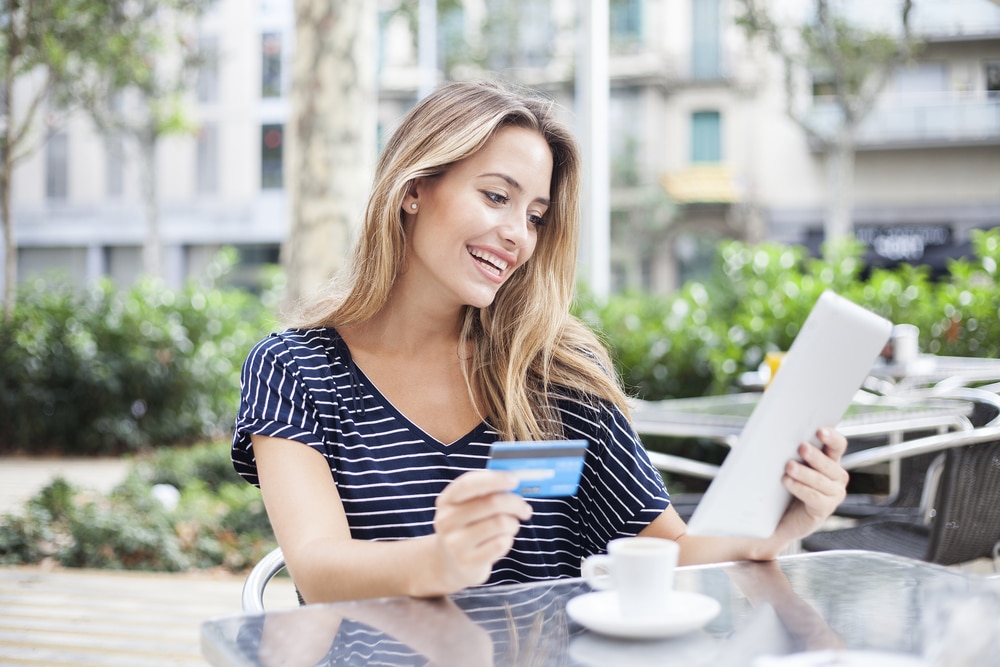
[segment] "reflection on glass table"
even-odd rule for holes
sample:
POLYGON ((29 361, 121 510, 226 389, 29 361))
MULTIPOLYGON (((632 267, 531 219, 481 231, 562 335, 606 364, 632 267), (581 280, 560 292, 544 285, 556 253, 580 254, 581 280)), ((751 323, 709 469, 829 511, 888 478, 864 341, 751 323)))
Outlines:
POLYGON ((931 645, 935 652, 952 639, 927 626, 957 601, 976 599, 993 601, 989 580, 898 556, 843 551, 787 556, 771 562, 749 562, 678 568, 675 588, 712 597, 719 602, 722 611, 701 629, 669 639, 623 640, 597 634, 576 623, 566 614, 566 602, 591 589, 579 579, 469 590, 441 599, 400 598, 318 605, 212 620, 202 625, 203 655, 216 667, 271 665, 564 665, 575 666, 598 665, 756 665, 759 658, 792 654, 877 652, 917 661, 931 645))

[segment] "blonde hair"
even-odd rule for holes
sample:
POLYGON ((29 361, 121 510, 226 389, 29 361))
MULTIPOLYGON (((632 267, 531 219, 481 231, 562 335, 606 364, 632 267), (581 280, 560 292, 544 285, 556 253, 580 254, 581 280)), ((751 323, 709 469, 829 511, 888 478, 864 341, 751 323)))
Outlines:
POLYGON ((477 408, 504 439, 562 438, 564 434, 550 397, 554 388, 576 396, 606 399, 626 411, 625 397, 615 376, 609 355, 594 334, 569 312, 575 289, 575 269, 579 231, 580 156, 577 144, 569 130, 555 117, 553 101, 492 81, 448 83, 422 100, 407 114, 386 145, 378 161, 373 189, 348 268, 324 293, 301 313, 297 327, 340 326, 362 323, 375 315, 386 303, 405 256, 406 245, 401 204, 413 180, 442 174, 452 165, 480 150, 503 127, 514 126, 536 131, 544 138, 553 154, 551 204, 546 214, 547 225, 540 229, 534 254, 499 290, 493 303, 485 308, 466 307, 460 349, 472 348, 471 358, 465 360, 464 373, 477 408))

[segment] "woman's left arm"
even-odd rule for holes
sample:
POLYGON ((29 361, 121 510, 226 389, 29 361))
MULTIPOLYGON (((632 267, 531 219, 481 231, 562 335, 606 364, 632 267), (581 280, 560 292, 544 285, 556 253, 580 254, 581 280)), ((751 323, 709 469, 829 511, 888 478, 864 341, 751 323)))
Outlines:
POLYGON ((772 536, 764 539, 708 537, 687 535, 685 524, 671 505, 642 531, 640 535, 657 536, 675 540, 681 545, 680 562, 686 564, 740 560, 772 560, 791 543, 814 532, 833 512, 846 496, 846 488, 849 477, 840 462, 847 445, 846 438, 833 428, 822 428, 817 433, 822 449, 807 443, 800 444, 798 452, 803 461, 788 461, 782 483, 793 496, 793 500, 772 536))

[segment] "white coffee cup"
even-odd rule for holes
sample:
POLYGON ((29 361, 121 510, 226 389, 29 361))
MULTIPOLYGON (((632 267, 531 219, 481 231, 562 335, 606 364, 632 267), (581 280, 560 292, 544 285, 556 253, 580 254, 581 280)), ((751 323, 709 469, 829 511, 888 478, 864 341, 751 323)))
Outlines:
POLYGON ((652 537, 629 537, 612 540, 608 545, 608 553, 590 556, 582 562, 582 576, 594 589, 612 589, 616 590, 621 616, 628 619, 650 619, 664 614, 673 589, 674 573, 678 560, 679 546, 675 541, 652 537))

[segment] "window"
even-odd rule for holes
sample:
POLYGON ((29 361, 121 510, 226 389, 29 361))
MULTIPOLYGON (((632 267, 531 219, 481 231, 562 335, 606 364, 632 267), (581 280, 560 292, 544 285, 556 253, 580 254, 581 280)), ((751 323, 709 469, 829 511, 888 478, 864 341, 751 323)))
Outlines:
POLYGON ((609 19, 610 35, 610 43, 616 47, 625 47, 641 43, 642 27, 642 0, 611 0, 609 7, 610 13, 609 19))
POLYGON ((536 67, 546 65, 551 57, 553 31, 551 13, 550 0, 518 0, 514 3, 507 0, 487 0, 486 18, 481 30, 486 37, 488 68, 497 71, 514 67, 536 67))
POLYGON ((894 72, 887 88, 887 97, 893 97, 900 102, 912 104, 914 100, 920 101, 934 95, 941 96, 948 88, 948 73, 946 65, 940 62, 920 62, 898 68, 894 72))
POLYGON ((283 187, 283 124, 267 124, 262 126, 261 139, 261 189, 279 189, 283 187))
POLYGON ((468 48, 465 38, 465 9, 460 5, 439 7, 437 31, 437 49, 438 67, 447 75, 455 65, 464 63, 469 59, 468 48))
POLYGON ((124 187, 124 146, 121 136, 110 136, 105 138, 105 179, 107 196, 113 198, 119 198, 123 195, 124 187))
POLYGON ((201 103, 213 103, 218 101, 218 39, 214 36, 208 37, 202 36, 199 41, 199 53, 201 60, 197 75, 197 100, 201 103))
POLYGON ((261 93, 264 98, 280 97, 282 93, 281 81, 282 77, 282 47, 281 34, 276 32, 269 32, 262 35, 262 52, 261 93))
POLYGON ((984 66, 985 80, 985 88, 988 97, 993 98, 1000 97, 1000 61, 986 62, 984 66))
POLYGON ((691 162, 696 163, 716 163, 721 161, 721 117, 719 111, 700 111, 692 114, 691 134, 692 138, 691 151, 691 162))
POLYGON ((55 200, 65 200, 68 195, 68 136, 62 132, 49 137, 46 143, 45 154, 46 182, 46 197, 55 200))
POLYGON ((720 36, 721 28, 719 0, 692 0, 692 69, 691 74, 693 79, 715 79, 721 76, 720 36))
POLYGON ((218 193, 218 126, 214 123, 206 123, 201 126, 197 139, 196 190, 198 194, 206 195, 218 193))

